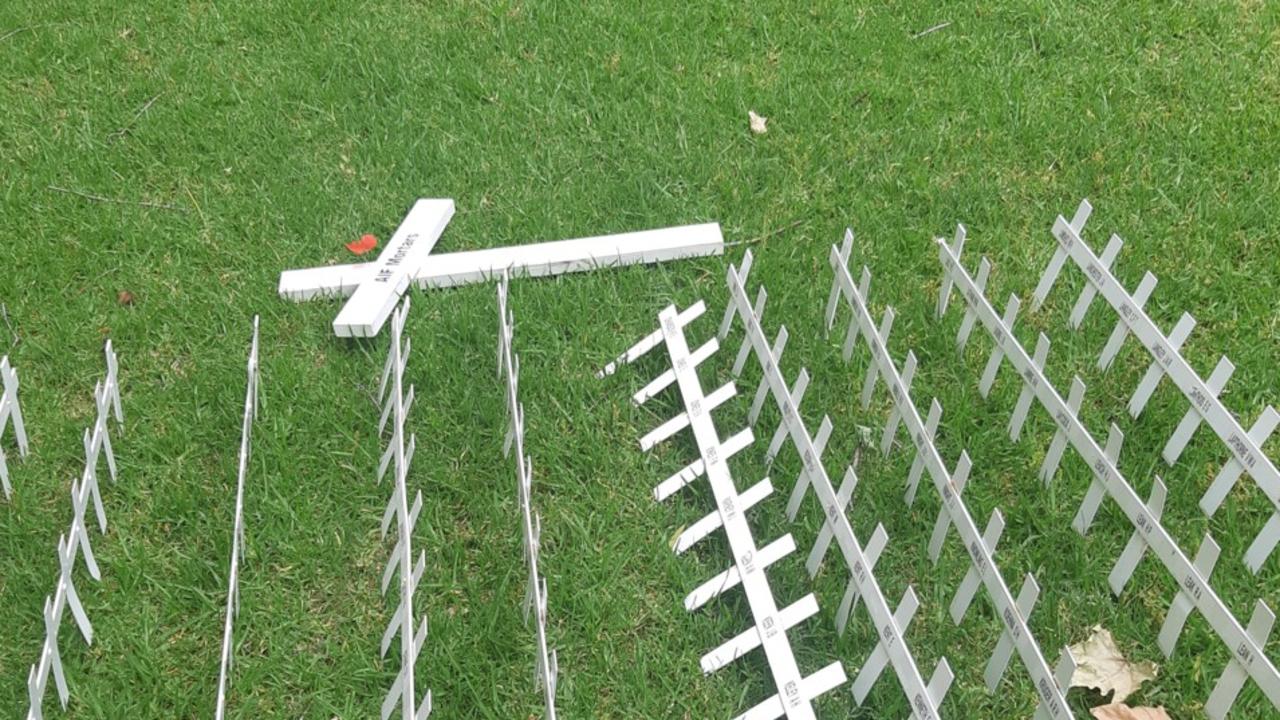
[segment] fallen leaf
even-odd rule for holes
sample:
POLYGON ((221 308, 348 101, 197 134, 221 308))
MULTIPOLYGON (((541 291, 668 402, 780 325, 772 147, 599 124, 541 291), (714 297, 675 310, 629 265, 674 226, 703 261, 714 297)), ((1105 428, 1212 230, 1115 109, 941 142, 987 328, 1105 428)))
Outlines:
POLYGON ((1131 663, 1122 655, 1109 631, 1099 625, 1094 627, 1091 636, 1083 642, 1071 646, 1070 651, 1078 664, 1071 680, 1071 687, 1095 688, 1105 696, 1114 690, 1113 703, 1121 703, 1144 682, 1155 678, 1158 670, 1157 666, 1150 662, 1131 663))
POLYGON ((119 290, 117 297, 118 304, 125 306, 131 306, 135 303, 135 298, 134 294, 127 290, 119 290))
POLYGON ((1091 715, 1098 720, 1172 720, 1163 707, 1130 707, 1122 703, 1115 703, 1096 707, 1090 710, 1091 715))
POLYGON ((346 244, 347 249, 357 255, 362 255, 372 250, 377 247, 377 238, 371 234, 365 234, 358 240, 346 244))
POLYGON ((767 126, 768 118, 758 115, 753 110, 749 110, 749 124, 751 132, 755 134, 765 134, 767 131, 767 126))

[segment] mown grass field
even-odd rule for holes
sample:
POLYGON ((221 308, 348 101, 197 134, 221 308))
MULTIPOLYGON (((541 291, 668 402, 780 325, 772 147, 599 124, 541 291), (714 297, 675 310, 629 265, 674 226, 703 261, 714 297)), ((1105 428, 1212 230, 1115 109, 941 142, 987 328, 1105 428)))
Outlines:
MULTIPOLYGON (((1050 224, 1087 196, 1097 207, 1085 238, 1098 249, 1112 230, 1128 241, 1115 272, 1131 289, 1148 268, 1161 279, 1147 310, 1166 329, 1186 310, 1199 322, 1184 351, 1205 376, 1224 351, 1238 367, 1222 398, 1247 424, 1280 398, 1280 208, 1280 10, 1264 2, 1148 3, 826 3, 764 8, 751 3, 349 3, 276 0, 253 4, 102 2, 5 3, 0 10, 0 291, 7 318, 0 345, 20 370, 32 455, 20 462, 6 436, 16 495, 0 505, 0 714, 25 713, 27 669, 40 653, 42 603, 57 578, 56 541, 71 521, 70 492, 106 337, 119 351, 127 429, 114 439, 122 478, 103 487, 110 532, 93 540, 104 581, 76 580, 97 634, 88 648, 64 620, 61 647, 73 693, 65 715, 47 692, 48 716, 78 718, 208 718, 213 708, 230 541, 245 357, 253 314, 262 314, 263 401, 246 501, 247 536, 231 718, 373 718, 398 665, 378 658, 378 639, 393 608, 377 591, 387 547, 376 530, 388 490, 372 481, 379 451, 373 395, 387 341, 341 342, 331 336, 332 302, 288 304, 274 295, 281 269, 352 260, 342 244, 370 231, 385 241, 415 197, 455 197, 459 211, 439 244, 440 252, 716 220, 733 246, 726 258, 513 284, 512 299, 550 602, 550 634, 562 667, 558 704, 563 718, 730 718, 766 696, 768 671, 758 655, 703 678, 697 658, 745 626, 749 612, 737 595, 690 616, 681 598, 726 563, 723 542, 677 559, 669 538, 710 509, 704 489, 656 506, 650 488, 695 452, 686 437, 646 458, 635 443, 675 402, 635 410, 627 397, 660 367, 652 361, 601 383, 593 371, 649 328, 661 307, 706 297, 716 316, 725 303, 724 269, 749 243, 771 297, 765 325, 788 324, 787 377, 808 366, 815 379, 803 408, 812 429, 826 412, 836 424, 826 466, 838 478, 866 425, 877 439, 889 405, 882 389, 866 412, 856 399, 869 358, 862 347, 847 366, 821 328, 829 247, 849 225, 859 233, 855 261, 872 267, 874 308, 899 311, 889 347, 899 362, 912 347, 921 360, 913 391, 921 408, 935 395, 946 410, 938 447, 951 464, 964 448, 976 463, 966 500, 979 519, 999 506, 1008 522, 996 559, 1011 587, 1032 571, 1044 589, 1030 626, 1050 654, 1104 624, 1133 658, 1159 661, 1162 670, 1131 702, 1166 705, 1175 718, 1197 718, 1229 653, 1196 616, 1169 660, 1154 645, 1175 583, 1148 558, 1121 599, 1112 599, 1105 578, 1132 528, 1110 502, 1084 539, 1068 526, 1091 476, 1070 450, 1050 490, 1035 477, 1055 426, 1037 409, 1016 445, 1004 433, 1020 384, 1007 367, 985 401, 976 390, 990 340, 978 331, 962 358, 952 349, 961 311, 932 316, 940 272, 932 238, 968 225, 967 267, 992 258, 991 298, 1028 297, 1053 248, 1050 224), (770 118, 767 135, 747 131, 748 109, 770 118)), ((504 392, 493 371, 496 307, 491 285, 416 295, 410 325, 418 450, 409 483, 427 499, 415 541, 429 559, 418 602, 433 627, 418 667, 442 718, 540 718, 533 686, 533 635, 518 611, 524 583, 514 469, 501 455, 504 392)), ((1158 473, 1171 488, 1165 522, 1190 554, 1208 529, 1224 548, 1213 583, 1242 621, 1258 598, 1280 608, 1280 559, 1251 576, 1241 557, 1270 512, 1263 493, 1245 481, 1210 522, 1195 504, 1228 455, 1203 428, 1174 468, 1158 455, 1188 403, 1166 382, 1137 421, 1122 409, 1148 360, 1132 340, 1107 374, 1092 366, 1115 317, 1098 302, 1078 333, 1065 325, 1083 276, 1069 268, 1043 310, 1021 313, 1017 334, 1029 348, 1040 330, 1053 339, 1048 375, 1064 391, 1076 372, 1088 385, 1082 417, 1099 439, 1114 420, 1128 436, 1120 466, 1144 496, 1158 473)), ((945 654, 958 676, 942 710, 954 718, 1030 718, 1036 694, 1016 660, 996 694, 986 693, 981 673, 1001 627, 982 595, 959 628, 946 609, 969 561, 953 535, 935 568, 925 554, 939 500, 927 487, 909 510, 900 493, 912 457, 901 442, 887 458, 865 450, 851 519, 864 539, 880 521, 892 537, 877 574, 894 602, 912 584, 923 604, 907 639, 927 672, 945 654)), ((769 573, 783 600, 815 590, 823 612, 791 634, 805 669, 840 658, 853 676, 876 638, 862 611, 842 638, 831 623, 847 576, 832 558, 811 584, 799 552, 769 573)), ((791 452, 766 471, 761 443, 734 463, 742 485, 769 471, 781 491, 752 513, 758 539, 791 531, 806 552, 822 518, 812 500, 792 527, 782 511, 799 464, 791 452)), ((887 675, 859 709, 845 687, 820 701, 821 717, 908 717, 897 681, 887 675)), ((1250 685, 1233 717, 1262 719, 1279 713, 1250 685)), ((726 433, 746 415, 744 399, 716 416, 726 433)), ((1078 691, 1071 697, 1081 718, 1097 698, 1078 691)), ((725 352, 703 383, 728 377, 725 352)), ((714 332, 710 318, 690 330, 698 340, 714 332)))

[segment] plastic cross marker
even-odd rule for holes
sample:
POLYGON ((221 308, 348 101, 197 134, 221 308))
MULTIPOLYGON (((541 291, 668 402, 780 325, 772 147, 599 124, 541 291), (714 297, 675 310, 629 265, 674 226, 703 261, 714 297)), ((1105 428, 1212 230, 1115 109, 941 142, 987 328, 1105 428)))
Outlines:
MULTIPOLYGON (((883 432, 880 447, 882 455, 887 457, 891 451, 893 441, 900 423, 901 415, 898 409, 898 403, 894 403, 883 432)), ((917 360, 913 351, 908 351, 901 374, 901 385, 892 386, 892 392, 909 393, 911 384, 916 370, 917 360)))
MULTIPOLYGON (((808 386, 810 379, 807 369, 802 368, 790 392, 787 406, 792 413, 798 414, 800 405, 808 386)), ((779 421, 779 425, 772 436, 766 452, 766 462, 771 463, 780 451, 788 433, 787 423, 788 419, 784 412, 784 417, 779 421)))
MULTIPOLYGON (((802 461, 851 577, 851 584, 837 617, 838 629, 844 626, 856 600, 861 599, 881 640, 878 647, 883 649, 916 716, 926 720, 935 720, 940 717, 938 710, 950 682, 950 671, 944 659, 939 662, 931 682, 926 684, 905 639, 904 630, 897 621, 873 573, 874 561, 879 556, 887 537, 879 527, 864 550, 843 510, 844 505, 818 457, 814 438, 806 428, 761 326, 761 319, 754 314, 738 269, 730 265, 726 277, 734 312, 730 315, 739 317, 783 420, 783 424, 802 461)), ((866 674, 864 670, 862 682, 869 690, 879 673, 866 674)), ((866 696, 855 692, 855 700, 861 702, 866 696)), ((749 251, 742 264, 748 264, 749 251)))
POLYGON ((961 623, 978 589, 982 575, 987 571, 986 558, 994 559, 998 542, 1002 535, 1005 525, 1003 516, 997 507, 992 513, 981 539, 982 548, 970 546, 970 554, 975 557, 957 590, 950 607, 951 616, 956 626, 961 623))
MULTIPOLYGON (((705 464, 700 457, 665 480, 654 489, 654 496, 656 501, 661 502, 703 475, 705 471, 705 464)), ((726 439, 721 446, 721 451, 726 458, 735 455, 754 441, 754 435, 749 427, 726 439)))
MULTIPOLYGON (((942 411, 935 398, 931 403, 929 426, 923 421, 888 351, 885 338, 877 333, 865 299, 854 285, 847 265, 833 249, 830 258, 834 278, 868 347, 872 364, 878 367, 915 447, 917 458, 929 473, 942 504, 940 515, 930 547, 930 556, 937 558, 948 527, 954 527, 969 555, 974 578, 979 580, 1009 636, 1040 697, 1041 704, 1054 720, 1071 718, 1064 694, 1069 678, 1061 681, 1050 668, 1023 615, 1017 611, 1015 600, 992 557, 997 528, 1003 524, 994 518, 984 539, 965 503, 963 493, 972 465, 967 452, 962 451, 954 472, 948 470, 932 440, 942 411)), ((973 593, 972 578, 957 596, 958 604, 953 604, 953 610, 964 609, 973 593)), ((965 233, 961 225, 951 246, 958 250, 962 246, 965 233)), ((946 309, 946 296, 939 296, 938 309, 946 309)), ((971 288, 961 288, 962 294, 976 292, 971 288)), ((944 279, 943 287, 949 289, 952 284, 944 279)))
MULTIPOLYGON (((1037 398, 1051 417, 1066 417, 1068 441, 1094 473, 1135 529, 1134 535, 1111 575, 1111 587, 1118 592, 1127 581, 1136 563, 1148 549, 1158 558, 1181 588, 1174 605, 1189 605, 1201 612, 1211 629, 1236 656, 1250 658, 1246 666, 1248 674, 1273 706, 1280 708, 1280 673, 1264 653, 1263 648, 1243 627, 1211 586, 1200 570, 1209 563, 1192 563, 1158 519, 1158 508, 1162 507, 1165 491, 1162 483, 1157 483, 1151 503, 1144 503, 1079 420, 1069 412, 1067 404, 1034 364, 1024 348, 1014 340, 1005 342, 1005 350, 1011 363, 1033 388, 1037 398)), ((966 291, 974 289, 973 281, 946 244, 939 242, 939 251, 944 273, 974 307, 982 324, 992 335, 1001 325, 1000 318, 985 297, 975 293, 971 300, 966 291)), ((1059 237, 1066 237, 1069 242, 1063 243, 1073 248, 1083 247, 1076 237, 1064 232, 1059 237)), ((1113 283, 1099 289, 1105 297, 1113 283)), ((1209 557, 1206 550, 1199 557, 1203 561, 1209 557)), ((1055 230, 1065 225, 1061 218, 1055 230)))
MULTIPOLYGON (((947 536, 947 531, 951 525, 951 515, 945 503, 939 510, 928 547, 928 556, 933 564, 937 564, 947 536)), ((944 488, 944 500, 953 497, 961 498, 968 481, 972 465, 966 450, 962 451, 949 481, 949 485, 944 488)))
MULTIPOLYGON (((1068 257, 1069 250, 1080 236, 1092 212, 1092 205, 1086 199, 1081 201, 1069 225, 1060 217, 1061 224, 1069 231, 1055 234, 1059 242, 1033 294, 1032 310, 1038 310, 1050 292, 1068 257)), ((958 263, 960 256, 960 252, 956 250, 950 253, 958 263)), ((944 287, 944 292, 949 292, 949 281, 944 287)))
POLYGON ((1139 414, 1160 378, 1167 374, 1229 451, 1234 459, 1238 459, 1275 508, 1275 512, 1247 550, 1245 563, 1256 575, 1280 541, 1280 470, 1262 451, 1261 446, 1242 426, 1239 420, 1226 408, 1206 381, 1202 380, 1179 351, 1194 322, 1188 314, 1184 316, 1166 338, 1142 308, 1156 281, 1145 279, 1131 298, 1109 269, 1080 238, 1081 226, 1069 225, 1060 216, 1052 229, 1059 246, 1054 255, 1065 252, 1082 271, 1087 280, 1116 312, 1119 319, 1147 350, 1154 362, 1131 402, 1130 410, 1135 417, 1139 414))
POLYGON ((227 596, 215 714, 217 720, 224 718, 232 663, 233 641, 233 622, 239 611, 239 563, 244 560, 245 549, 243 512, 245 485, 251 453, 251 430, 259 409, 259 318, 255 315, 253 323, 253 332, 247 365, 246 393, 242 418, 242 432, 240 444, 234 512, 232 544, 227 596))
MULTIPOLYGON (((878 370, 877 363, 870 363, 861 393, 861 405, 864 410, 868 408, 874 391, 878 370)), ((875 334, 886 344, 895 318, 895 310, 891 307, 887 307, 884 311, 879 329, 875 334)))
POLYGON ((919 483, 925 464, 924 452, 918 447, 926 443, 932 446, 942 414, 942 407, 935 398, 930 403, 930 409, 925 424, 923 436, 920 442, 916 443, 917 448, 911 468, 908 475, 904 499, 908 507, 913 506, 919 483))
MULTIPOLYGON (((966 307, 957 335, 956 341, 957 351, 962 354, 970 336, 976 320, 976 316, 970 308, 966 307)), ((990 275, 991 264, 984 258, 980 265, 976 278, 977 292, 984 292, 990 275)))
MULTIPOLYGON (((1118 318, 1112 332, 1099 356, 1097 365, 1100 370, 1107 370, 1122 347, 1124 341, 1129 334, 1127 324, 1123 318, 1118 318)), ((1137 286, 1132 297, 1132 307, 1141 310, 1157 285, 1157 277, 1148 271, 1137 286)))
MULTIPOLYGON (((997 646, 990 659, 984 672, 984 680, 989 692, 995 692, 1006 670, 1014 648, 1014 638, 1010 634, 1010 627, 1016 626, 1011 618, 1005 618, 1003 631, 997 646)), ((1014 612, 1023 619, 1029 618, 1040 593, 1040 589, 1033 575, 1029 573, 1025 576, 1023 585, 1017 597, 1014 612)))
MULTIPOLYGON (((1232 457, 1223 467, 1200 501, 1200 507, 1206 515, 1212 517, 1225 499, 1245 469, 1238 458, 1232 457)), ((1273 406, 1268 406, 1248 432, 1250 439, 1260 447, 1265 444, 1280 422, 1280 414, 1273 406)))
MULTIPOLYGON (((768 397, 769 388, 766 377, 762 377, 759 382, 748 413, 748 425, 754 427, 760 413, 768 397)), ((775 362, 780 362, 788 340, 788 334, 785 326, 779 328, 771 352, 771 356, 775 362)))
MULTIPOLYGON (((1095 473, 1072 525, 1082 535, 1086 535, 1106 495, 1106 489, 1095 473)), ((1104 455, 1111 464, 1118 467, 1119 456, 1124 439, 1124 434, 1116 424, 1112 423, 1104 451, 1104 455)))
MULTIPOLYGON (((1165 374, 1165 362, 1172 358, 1169 354, 1163 357, 1154 359, 1136 388, 1128 407, 1131 416, 1135 418, 1139 416, 1165 374)), ((1184 313, 1171 331, 1168 337, 1168 346, 1171 352, 1176 353, 1189 336, 1196 323, 1193 317, 1189 314, 1184 313)))
POLYGON ((91 538, 84 517, 91 499, 97 513, 100 531, 106 532, 106 520, 99 493, 97 478, 97 465, 105 447, 114 480, 114 460, 110 455, 108 430, 112 413, 121 424, 123 417, 120 404, 116 357, 109 340, 104 349, 107 368, 106 380, 95 387, 96 415, 91 431, 87 428, 84 435, 85 465, 80 478, 72 483, 73 519, 68 533, 60 537, 58 543, 59 577, 52 596, 45 599, 44 610, 45 637, 38 662, 31 667, 28 677, 28 720, 41 720, 43 716, 43 699, 49 676, 53 674, 61 705, 65 709, 70 696, 57 643, 63 611, 69 607, 77 627, 87 644, 92 644, 93 629, 76 589, 72 575, 77 557, 82 555, 91 577, 100 581, 101 573, 89 543, 91 538))
POLYGON ((1076 418, 1081 407, 1085 390, 1085 386, 1078 376, 1074 376, 1072 382, 1065 412, 1059 412, 1053 419, 1057 425, 1057 429, 1042 463, 1039 473, 1039 477, 1047 487, 1053 480, 1068 442, 1067 432, 1072 420, 1076 418))
MULTIPOLYGON (((509 435, 513 437, 518 479, 518 502, 521 509, 525 557, 528 573, 526 588, 525 623, 529 621, 530 609, 534 609, 536 646, 535 667, 535 687, 544 693, 544 720, 556 720, 555 698, 558 681, 558 661, 556 651, 550 648, 547 631, 547 583, 540 571, 541 523, 531 501, 533 474, 532 463, 525 451, 524 434, 524 410, 518 398, 519 376, 519 358, 513 349, 514 315, 509 306, 509 275, 504 273, 496 288, 499 320, 499 378, 506 378, 506 403, 510 420, 509 435)), ((715 352, 716 346, 710 342, 704 357, 715 352)), ((676 381, 673 373, 666 384, 676 381)))
MULTIPOLYGON (((1167 464, 1174 465, 1203 420, 1198 404, 1193 404, 1174 431, 1161 454, 1167 464)), ((1235 366, 1223 355, 1206 382, 1209 395, 1202 399, 1202 403, 1207 403, 1209 397, 1216 399, 1234 372, 1235 366)))
MULTIPOLYGON (((836 615, 836 627, 838 635, 843 635, 849 619, 857 607, 861 596, 861 591, 857 578, 851 576, 847 584, 845 593, 836 615)), ((888 543, 888 535, 882 524, 877 524, 864 549, 868 572, 873 573, 880 557, 888 543)))
MULTIPOLYGON (((1009 431, 1010 439, 1016 443, 1020 438, 1021 430, 1024 425, 1034 397, 1032 387, 1024 374, 1024 383, 1010 420, 1009 431)), ((1033 363, 1039 371, 1043 372, 1050 347, 1050 342, 1046 334, 1040 333, 1037 342, 1033 359, 1033 363)), ((1033 380, 1035 376, 1033 372, 1030 376, 1033 380)))
POLYGON ((787 505, 786 512, 789 521, 794 521, 811 482, 811 472, 809 468, 821 463, 821 458, 831 435, 833 428, 830 417, 824 416, 814 440, 814 456, 802 458, 802 468, 798 476, 787 505))
MULTIPOLYGON (((1248 674, 1244 664, 1253 660, 1248 654, 1238 651, 1225 668, 1209 698, 1205 704, 1206 715, 1213 720, 1222 720, 1226 717, 1248 678, 1248 674)), ((1249 636, 1261 646, 1265 646, 1275 621, 1275 615, 1262 601, 1255 603, 1254 611, 1247 629, 1249 636)))
MULTIPOLYGON (((979 385, 979 393, 984 398, 988 397, 1004 356, 1002 348, 1004 338, 997 334, 994 346, 985 369, 981 377, 979 385)), ((1008 301, 1002 323, 1003 328, 1011 335, 1013 327, 1021 303, 1015 295, 1011 295, 1008 301)))
POLYGON ((0 483, 3 487, 6 499, 12 496, 12 490, 3 442, 5 431, 12 420, 20 458, 25 457, 29 450, 28 440, 18 395, 19 383, 17 371, 10 365, 8 355, 0 358, 0 383, 3 387, 0 396, 0 483))
MULTIPOLYGON (((1082 290, 1071 312, 1068 323, 1072 329, 1079 329, 1090 306, 1098 291, 1094 285, 1086 283, 1082 290)), ((1100 266, 1106 270, 1111 267, 1123 246, 1123 240, 1117 235, 1113 234, 1110 238, 1099 259, 1100 266)))
MULTIPOLYGON (((829 521, 825 519, 806 563, 806 568, 811 578, 815 577, 834 536, 834 525, 829 521)), ((844 514, 858 483, 858 477, 852 465, 847 468, 837 494, 837 510, 840 514, 844 514)))
MULTIPOLYGON (((1174 649, 1188 618, 1195 607, 1189 593, 1198 593, 1197 578, 1191 578, 1189 582, 1184 583, 1172 603, 1158 636, 1158 645, 1167 658, 1172 656, 1174 649)), ((1199 577, 1203 579, 1206 587, 1220 554, 1220 548, 1210 535, 1206 534, 1195 557, 1193 565, 1199 577)))
POLYGON ((1129 541, 1116 562, 1109 576, 1109 584, 1113 594, 1119 597, 1148 548, 1146 536, 1160 522, 1167 497, 1167 489, 1162 479, 1158 475, 1154 479, 1150 497, 1135 523, 1135 529, 1129 541))

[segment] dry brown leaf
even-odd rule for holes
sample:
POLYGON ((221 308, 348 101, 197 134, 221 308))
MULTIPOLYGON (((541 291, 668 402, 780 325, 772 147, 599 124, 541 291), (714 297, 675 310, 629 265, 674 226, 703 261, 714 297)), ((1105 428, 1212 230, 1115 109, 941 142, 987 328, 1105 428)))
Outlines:
POLYGON ((1155 678, 1158 670, 1156 664, 1148 662, 1132 663, 1122 655, 1109 631, 1100 626, 1095 626, 1090 637, 1083 642, 1071 646, 1070 651, 1078 664, 1071 680, 1071 687, 1095 688, 1105 695, 1114 690, 1113 703, 1121 703, 1144 682, 1155 678))
POLYGON ((1098 720, 1172 720, 1163 707, 1130 707, 1122 703, 1114 703, 1106 705, 1095 707, 1090 710, 1091 715, 1098 720))
POLYGON ((749 110, 749 123, 751 132, 755 134, 765 134, 767 131, 767 126, 768 118, 758 115, 753 110, 749 110))

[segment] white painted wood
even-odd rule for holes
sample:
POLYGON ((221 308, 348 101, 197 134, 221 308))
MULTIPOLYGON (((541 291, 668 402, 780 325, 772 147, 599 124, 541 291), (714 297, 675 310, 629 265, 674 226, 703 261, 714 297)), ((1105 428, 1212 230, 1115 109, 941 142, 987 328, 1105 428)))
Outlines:
MULTIPOLYGON (((705 223, 616 234, 431 255, 413 269, 411 280, 423 289, 439 289, 491 281, 506 271, 513 277, 540 277, 641 264, 652 264, 681 259, 721 255, 725 247, 719 223, 705 223)), ((372 262, 283 271, 277 290, 282 298, 301 301, 324 297, 347 297, 377 272, 372 262)))
POLYGON ((454 213, 454 202, 450 199, 418 199, 392 236, 365 278, 361 281, 333 322, 334 333, 340 337, 372 337, 378 333, 408 286, 410 281, 438 240, 454 213))
POLYGON ((228 579, 228 587, 215 714, 216 720, 222 720, 225 716, 226 702, 233 656, 233 623, 239 612, 239 566, 244 557, 244 525, 243 514, 245 485, 251 453, 251 438, 252 426, 259 409, 259 318, 255 315, 253 323, 253 332, 247 365, 246 393, 242 418, 242 431, 240 444, 234 512, 232 546, 228 579))

